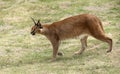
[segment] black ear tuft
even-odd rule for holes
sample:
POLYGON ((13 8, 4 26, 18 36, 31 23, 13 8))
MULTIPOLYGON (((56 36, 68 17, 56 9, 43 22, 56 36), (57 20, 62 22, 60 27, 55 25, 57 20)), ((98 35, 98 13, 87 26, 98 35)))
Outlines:
POLYGON ((38 20, 38 23, 40 23, 40 20, 38 20))
POLYGON ((39 19, 37 23, 37 24, 41 24, 39 19))
POLYGON ((40 20, 38 20, 37 25, 41 25, 40 20))
POLYGON ((35 20, 31 17, 31 18, 33 21, 35 25, 36 25, 36 24, 35 20))
POLYGON ((38 20, 37 25, 39 28, 43 28, 40 22, 40 20, 38 20))

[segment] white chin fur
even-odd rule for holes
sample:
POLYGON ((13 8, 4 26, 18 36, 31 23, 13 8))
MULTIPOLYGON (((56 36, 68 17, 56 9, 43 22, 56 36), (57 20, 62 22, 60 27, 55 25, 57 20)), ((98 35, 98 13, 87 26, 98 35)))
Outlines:
POLYGON ((44 29, 40 29, 41 33, 43 30, 44 29))

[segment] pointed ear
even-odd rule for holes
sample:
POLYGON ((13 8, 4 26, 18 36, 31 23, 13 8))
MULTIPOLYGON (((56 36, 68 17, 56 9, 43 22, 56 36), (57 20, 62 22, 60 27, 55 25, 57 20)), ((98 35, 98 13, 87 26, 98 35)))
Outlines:
POLYGON ((40 27, 38 28, 43 28, 40 22, 40 20, 38 20, 37 25, 40 27))
POLYGON ((41 25, 40 20, 39 19, 37 23, 40 27, 41 25))
POLYGON ((33 21, 35 25, 36 25, 36 24, 35 20, 31 17, 31 18, 33 21))

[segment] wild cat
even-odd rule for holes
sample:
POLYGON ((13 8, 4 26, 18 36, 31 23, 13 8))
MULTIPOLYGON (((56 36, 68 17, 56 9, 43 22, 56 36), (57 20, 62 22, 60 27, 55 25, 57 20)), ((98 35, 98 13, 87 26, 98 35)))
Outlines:
POLYGON ((81 41, 82 48, 78 51, 74 53, 76 54, 80 54, 84 51, 87 46, 87 40, 88 36, 91 36, 97 39, 105 42, 109 44, 109 50, 108 48, 107 52, 111 52, 112 48, 112 39, 105 35, 105 33, 101 22, 99 18, 94 15, 88 14, 81 14, 79 15, 73 16, 57 22, 53 22, 52 24, 46 24, 42 25, 40 22, 40 21, 39 19, 36 23, 35 21, 32 17, 32 19, 34 23, 34 25, 31 30, 31 34, 34 35, 37 33, 37 34, 41 34, 46 36, 49 40, 51 43, 53 47, 53 55, 52 60, 55 60, 56 59, 56 55, 58 54, 62 54, 60 53, 58 53, 58 51, 59 45, 61 40, 63 40, 76 37, 79 36, 81 37, 80 41, 81 41))

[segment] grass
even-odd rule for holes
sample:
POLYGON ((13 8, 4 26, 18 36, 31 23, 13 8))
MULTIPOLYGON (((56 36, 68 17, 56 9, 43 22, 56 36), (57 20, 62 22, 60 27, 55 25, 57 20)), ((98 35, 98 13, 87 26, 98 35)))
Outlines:
POLYGON ((120 9, 120 1, 118 0, 68 0, 16 0, 0 0, 0 53, 0 74, 119 74, 120 72, 120 66, 119 61, 120 63, 120 56, 119 58, 120 52, 120 13, 119 15, 120 9), (50 43, 47 39, 47 38, 41 35, 31 36, 30 34, 30 30, 33 23, 30 17, 37 19, 35 20, 40 19, 43 24, 46 23, 51 23, 57 21, 58 21, 67 17, 79 14, 83 14, 81 13, 88 13, 96 15, 102 20, 105 31, 113 40, 114 41, 113 50, 111 53, 107 54, 106 51, 108 49, 108 45, 91 37, 89 37, 88 42, 88 47, 87 49, 82 55, 78 56, 73 56, 73 53, 78 50, 81 46, 80 45, 80 41, 77 37, 77 39, 71 39, 63 41, 62 42, 60 47, 59 50, 63 52, 64 56, 62 57, 58 56, 57 61, 51 63, 49 61, 52 55, 52 47, 50 43))

